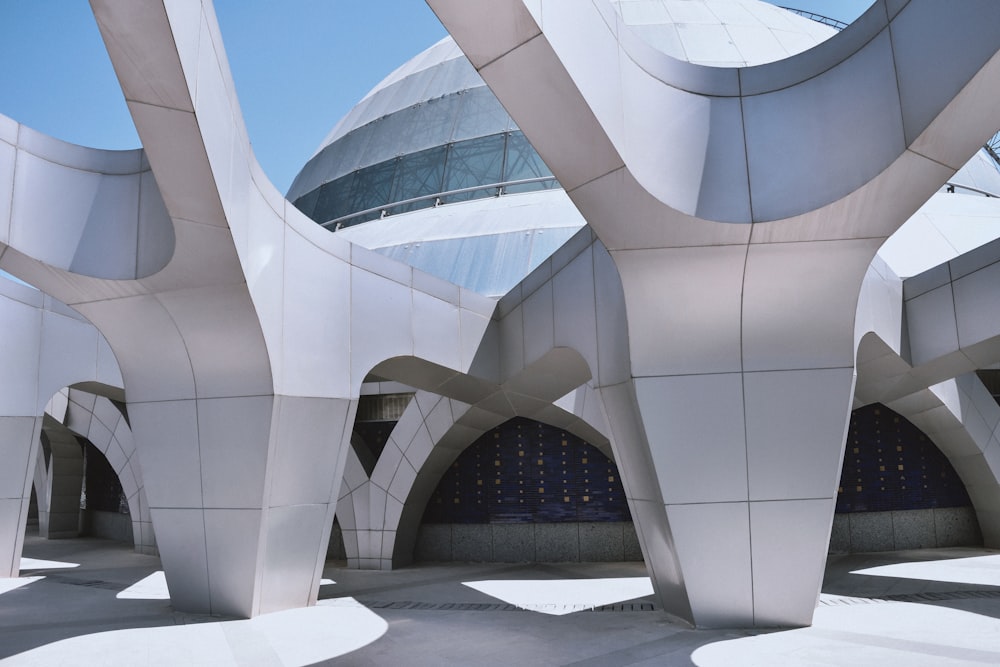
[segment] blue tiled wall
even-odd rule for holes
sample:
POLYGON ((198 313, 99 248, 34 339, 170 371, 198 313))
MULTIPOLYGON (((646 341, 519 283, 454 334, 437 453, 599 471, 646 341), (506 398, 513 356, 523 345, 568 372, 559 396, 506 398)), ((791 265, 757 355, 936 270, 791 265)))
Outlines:
POLYGON ((577 437, 563 430, 523 418, 515 418, 486 433, 461 454, 444 476, 429 501, 424 517, 424 523, 470 524, 477 523, 532 523, 632 521, 616 466, 598 450, 577 437))
MULTIPOLYGON (((527 419, 515 418, 488 432, 463 452, 441 479, 427 506, 423 522, 456 524, 631 521, 616 465, 596 449, 570 433, 527 419)), ((959 476, 936 445, 906 419, 882 405, 876 404, 855 410, 851 418, 836 508, 838 513, 890 511, 972 506, 959 476)))
POLYGON ((836 509, 837 513, 907 510, 970 506, 971 502, 961 480, 945 456, 929 438, 903 417, 881 404, 875 404, 853 411, 850 423, 836 509))

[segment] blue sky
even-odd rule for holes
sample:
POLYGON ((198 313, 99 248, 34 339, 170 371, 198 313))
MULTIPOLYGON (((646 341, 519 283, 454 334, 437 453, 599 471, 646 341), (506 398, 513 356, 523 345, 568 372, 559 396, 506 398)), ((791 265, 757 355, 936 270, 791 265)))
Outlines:
MULTIPOLYGON (((216 7, 240 100, 256 155, 276 186, 283 191, 331 128, 366 92, 392 70, 445 35, 445 31, 422 0, 216 0, 216 7)), ((0 79, 0 112, 43 132, 74 143, 105 148, 135 148, 139 142, 86 0, 0 0, 0 59, 4 64, 0 79)), ((865 10, 872 0, 777 0, 774 4, 796 7, 849 22, 865 10)))

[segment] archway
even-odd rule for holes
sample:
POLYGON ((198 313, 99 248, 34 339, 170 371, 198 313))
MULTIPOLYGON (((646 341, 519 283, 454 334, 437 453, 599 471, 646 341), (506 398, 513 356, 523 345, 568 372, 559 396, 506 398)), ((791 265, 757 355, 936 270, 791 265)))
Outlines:
POLYGON ((982 537, 970 497, 961 478, 945 454, 932 439, 902 415, 879 403, 857 408, 852 412, 830 545, 831 552, 859 552, 958 546, 980 546, 982 537))
POLYGON ((616 465, 598 449, 570 431, 527 418, 516 417, 488 430, 458 456, 441 477, 424 511, 416 547, 416 560, 526 562, 643 560, 616 465))

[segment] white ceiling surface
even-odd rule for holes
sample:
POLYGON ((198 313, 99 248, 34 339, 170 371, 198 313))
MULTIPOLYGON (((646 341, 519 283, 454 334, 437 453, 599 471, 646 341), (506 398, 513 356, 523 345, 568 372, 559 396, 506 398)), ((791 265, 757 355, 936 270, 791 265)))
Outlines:
POLYGON ((949 261, 962 254, 1000 237, 1000 199, 958 194, 936 194, 881 246, 878 254, 898 277, 905 278, 913 276, 949 261))
MULTIPOLYGON (((836 33, 834 29, 758 0, 611 0, 627 25, 654 47, 676 58, 710 66, 741 66, 762 64, 782 59, 812 47, 836 33)), ((334 128, 317 149, 316 153, 351 130, 389 114, 450 92, 485 85, 465 59, 461 51, 450 37, 446 37, 395 70, 371 90, 334 128)))
POLYGON ((611 0, 627 25, 653 47, 676 58, 707 66, 733 67, 763 64, 782 59, 808 49, 827 39, 836 32, 833 28, 757 0, 611 0))
MULTIPOLYGON (((758 0, 610 0, 630 28, 654 47, 674 57, 707 66, 741 66, 763 64, 806 50, 835 34, 835 29, 758 0)), ((553 200, 552 193, 539 193, 548 206, 532 197, 507 206, 495 207, 490 199, 472 215, 468 204, 438 209, 431 215, 404 215, 339 231, 352 241, 368 248, 390 249, 406 244, 507 233, 526 228, 564 227, 583 222, 567 220, 565 202, 553 200)), ((900 278, 915 275, 1000 236, 1000 201, 962 194, 942 199, 943 195, 936 196, 885 243, 879 254, 900 278)), ((476 87, 484 85, 449 36, 387 75, 334 129, 319 149, 363 124, 463 86, 476 87)), ((950 182, 993 193, 1000 193, 1000 173, 990 158, 981 151, 950 182)))

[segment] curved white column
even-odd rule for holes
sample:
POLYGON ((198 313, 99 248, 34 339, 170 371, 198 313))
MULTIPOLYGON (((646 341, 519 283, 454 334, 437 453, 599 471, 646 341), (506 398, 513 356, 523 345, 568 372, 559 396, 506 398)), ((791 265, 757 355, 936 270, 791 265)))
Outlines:
POLYGON ((904 416, 929 437, 946 456, 962 480, 975 509, 986 548, 996 548, 1000 543, 1000 439, 996 432, 1000 424, 1000 407, 976 375, 970 373, 932 386, 910 396, 887 403, 887 407, 904 416))
POLYGON ((999 127, 1000 43, 990 26, 1000 17, 1000 7, 983 3, 946 7, 932 3, 877 3, 855 24, 814 49, 779 62, 745 69, 707 68, 679 62, 644 46, 605 2, 428 0, 431 5, 571 196, 595 233, 607 246, 621 275, 629 337, 628 377, 617 387, 602 389, 617 455, 656 589, 667 610, 700 626, 808 625, 819 593, 854 382, 854 316, 863 276, 879 245, 999 127))
POLYGON ((35 488, 39 506, 39 533, 42 538, 67 538, 79 536, 80 500, 83 480, 85 472, 83 454, 79 444, 70 432, 51 417, 44 417, 42 429, 49 446, 49 461, 43 486, 35 488), (46 508, 46 518, 42 520, 42 507, 46 508))
MULTIPOLYGON (((69 308, 41 292, 7 280, 0 280, 0 319, 3 323, 4 351, 0 358, 0 375, 4 380, 0 389, 0 456, 5 462, 0 473, 0 576, 17 577, 32 484, 36 478, 45 479, 38 469, 39 445, 44 411, 54 394, 68 385, 83 382, 91 382, 112 387, 121 386, 121 376, 107 343, 97 330, 69 308)), ((42 512, 48 510, 45 486, 37 494, 42 512)))
POLYGON ((858 343, 858 382, 855 405, 882 402, 911 421, 935 442, 959 474, 972 500, 986 544, 991 547, 1000 541, 1000 450, 995 432, 1000 421, 1000 408, 972 370, 1000 361, 997 333, 1000 327, 991 305, 995 299, 992 276, 1000 248, 996 240, 916 276, 901 281, 880 259, 873 262, 865 278, 856 323, 858 343))
MULTIPOLYGON (((417 391, 394 428, 369 478, 354 451, 349 453, 337 513, 343 533, 349 567, 364 569, 392 569, 412 562, 419 526, 428 501, 443 474, 459 455, 487 431, 516 415, 493 412, 480 405, 471 405, 424 391, 417 391)), ((610 457, 611 452, 603 432, 603 417, 600 413, 599 399, 593 387, 584 385, 570 393, 542 413, 533 413, 530 417, 563 428, 585 439, 610 457)))
POLYGON ((332 237, 299 213, 278 194, 255 163, 237 103, 214 13, 209 3, 103 0, 91 3, 143 144, 143 152, 118 153, 70 147, 4 120, 0 160, 11 217, 0 221, 0 267, 59 297, 89 318, 106 336, 120 364, 152 518, 174 605, 181 610, 248 615, 315 602, 360 383, 373 366, 385 359, 411 355, 455 372, 467 370, 494 308, 494 302, 332 237), (24 233, 30 217, 44 218, 50 236, 59 238, 58 253, 24 233), (112 215, 119 216, 119 236, 100 233, 112 215), (132 262, 133 272, 116 270, 132 262))
POLYGON ((136 552, 157 555, 156 545, 149 506, 145 494, 141 467, 130 427, 125 417, 115 405, 107 398, 71 388, 68 393, 69 400, 64 423, 68 430, 85 438, 105 456, 118 477, 127 500, 132 526, 134 547, 136 552))

